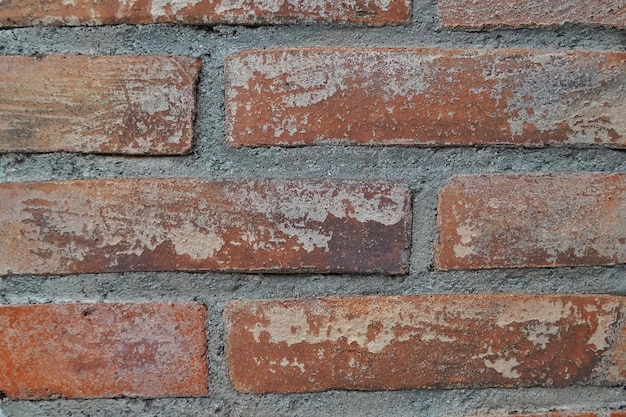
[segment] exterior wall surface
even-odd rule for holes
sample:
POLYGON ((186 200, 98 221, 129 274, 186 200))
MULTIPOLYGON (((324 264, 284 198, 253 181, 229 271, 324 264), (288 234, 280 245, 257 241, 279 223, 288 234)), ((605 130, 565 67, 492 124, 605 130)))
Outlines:
POLYGON ((626 7, 623 1, 373 1, 77 1, 0 0, 0 369, 0 417, 121 416, 469 416, 622 417, 626 402, 626 7))

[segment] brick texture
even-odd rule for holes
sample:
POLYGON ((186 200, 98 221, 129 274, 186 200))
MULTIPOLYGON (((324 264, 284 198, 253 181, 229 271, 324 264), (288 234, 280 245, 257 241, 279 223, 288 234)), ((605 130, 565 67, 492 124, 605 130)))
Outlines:
POLYGON ((626 262, 626 174, 581 173, 566 175, 529 175, 521 174, 456 176, 441 190, 438 208, 438 222, 440 237, 435 249, 435 267, 441 270, 514 267, 544 267, 621 264, 626 262))
POLYGON ((626 381, 626 369, 624 365, 626 334, 622 317, 625 307, 623 298, 613 296, 500 294, 496 295, 457 295, 238 301, 229 304, 225 312, 228 330, 227 353, 231 381, 239 392, 266 393, 276 392, 285 393, 321 391, 330 389, 373 390, 554 386, 560 387, 578 384, 607 385, 623 385, 626 381))
POLYGON ((192 142, 192 127, 195 111, 195 90, 200 64, 200 60, 184 57, 149 57, 112 56, 93 58, 82 56, 49 56, 41 58, 32 57, 0 56, 0 152, 45 152, 60 151, 126 154, 181 154, 189 152, 192 142))
POLYGON ((491 144, 533 146, 556 145, 603 145, 626 148, 626 105, 621 92, 626 86, 626 53, 598 52, 568 52, 515 50, 367 49, 335 49, 313 48, 245 51, 228 57, 225 64, 226 80, 226 122, 227 138, 230 144, 259 146, 334 143, 369 145, 486 145, 491 144))
POLYGON ((393 274, 406 272, 410 235, 410 195, 406 185, 380 182, 270 181, 209 182, 193 179, 119 179, 7 184, 0 185, 0 199, 3 203, 0 218, 0 274, 62 274, 112 271, 195 270, 216 270, 297 272, 380 272, 393 274))
POLYGON ((0 26, 13 27, 36 25, 74 26, 83 25, 140 24, 157 22, 168 23, 180 23, 200 25, 209 24, 273 24, 296 23, 352 23, 376 26, 383 25, 408 23, 410 19, 410 0, 391 0, 387 1, 369 0, 340 1, 332 0, 283 0, 267 1, 245 0, 238 1, 226 0, 170 0, 158 1, 138 0, 134 1, 114 0, 95 2, 91 0, 22 0, 0 2, 0 26))
POLYGON ((192 303, 154 303, 150 304, 76 304, 0 306, 0 391, 11 399, 94 398, 127 396, 136 397, 199 396, 207 394, 207 368, 205 356, 205 326, 206 310, 203 305, 192 303))
POLYGON ((499 414, 480 416, 473 416, 476 417, 626 417, 626 410, 601 410, 603 411, 591 412, 585 412, 563 411, 554 411, 546 413, 528 414, 512 414, 508 415, 504 414, 499 414))
POLYGON ((515 28, 545 26, 557 26, 570 23, 598 26, 616 27, 622 29, 626 28, 626 3, 622 0, 520 0, 437 0, 439 16, 446 27, 473 30, 503 28, 515 28))

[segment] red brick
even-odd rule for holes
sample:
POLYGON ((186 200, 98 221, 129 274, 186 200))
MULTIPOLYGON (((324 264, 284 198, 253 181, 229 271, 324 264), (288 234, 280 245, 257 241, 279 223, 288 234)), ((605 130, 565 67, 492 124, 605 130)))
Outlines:
POLYGON ((200 60, 185 57, 113 56, 93 58, 82 56, 48 56, 43 58, 7 56, 0 58, 0 153, 13 152, 45 152, 60 151, 125 154, 181 154, 189 152, 192 142, 192 126, 195 110, 195 90, 200 64, 200 60))
POLYGON ((0 2, 0 26, 13 27, 36 25, 49 25, 62 26, 159 23, 181 23, 202 25, 227 24, 242 24, 246 25, 304 23, 352 23, 378 26, 383 25, 408 23, 410 19, 410 0, 392 0, 388 1, 368 0, 343 1, 329 0, 282 0, 264 1, 246 0, 234 2, 230 0, 169 0, 161 1, 135 0, 130 2, 123 0, 111 0, 96 2, 89 0, 21 0, 0 2))
POLYGON ((542 26, 557 26, 570 23, 598 26, 616 27, 622 29, 626 28, 626 3, 622 0, 520 0, 437 0, 439 16, 446 27, 460 29, 478 30, 483 29, 533 27, 542 26))
POLYGON ((626 174, 581 173, 568 175, 530 174, 456 176, 440 192, 438 211, 439 240, 435 248, 435 267, 440 270, 517 267, 540 267, 610 265, 626 263, 626 174))
POLYGON ((626 411, 622 410, 603 410, 596 412, 585 412, 563 411, 554 411, 545 413, 529 414, 512 414, 508 415, 504 414, 498 414, 482 416, 483 417, 553 417, 621 417, 626 415, 626 411))
POLYGON ((490 144, 532 146, 557 145, 603 145, 626 148, 626 103, 621 92, 626 86, 626 52, 572 52, 512 50, 368 49, 313 49, 251 50, 226 58, 226 130, 229 143, 238 146, 298 145, 324 143, 371 145, 486 145, 490 144))
POLYGON ((58 304, 10 306, 0 306, 0 391, 11 399, 100 398, 125 396, 136 397, 202 396, 207 394, 207 375, 205 326, 206 310, 203 305, 194 303, 154 303, 150 304, 58 304))
POLYGON ((381 182, 272 181, 268 180, 209 182, 196 179, 118 179, 6 184, 0 185, 0 200, 3 206, 0 214, 0 274, 63 274, 112 271, 205 270, 297 272, 380 272, 394 274, 406 272, 410 237, 410 195, 406 185, 381 182))
POLYGON ((621 317, 626 311, 621 297, 595 295, 551 295, 499 294, 495 295, 456 295, 240 301, 230 303, 225 310, 228 331, 227 352, 231 381, 239 392, 265 393, 276 392, 284 393, 320 391, 332 389, 373 390, 554 386, 560 387, 578 384, 607 385, 623 385, 626 381, 626 368, 617 366, 612 358, 625 356, 626 351, 614 349, 615 339, 626 340, 626 331, 621 317))

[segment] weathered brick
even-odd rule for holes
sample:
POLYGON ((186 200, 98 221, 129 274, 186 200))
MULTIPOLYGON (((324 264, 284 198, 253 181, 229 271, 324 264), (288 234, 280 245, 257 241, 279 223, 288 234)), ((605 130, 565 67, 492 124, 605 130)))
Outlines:
POLYGON ((520 0, 437 0, 438 6, 438 14, 445 27, 470 30, 505 28, 515 28, 545 26, 557 26, 570 23, 598 26, 616 27, 622 29, 626 28, 626 3, 622 0, 520 0))
POLYGON ((410 241, 410 194, 407 185, 382 182, 273 181, 265 180, 210 182, 194 179, 117 179, 1 184, 0 237, 0 274, 61 274, 114 271, 184 270, 190 271, 211 270, 297 272, 361 272, 406 273, 410 241))
POLYGON ((539 267, 611 265, 626 263, 626 174, 581 173, 577 174, 504 174, 455 176, 440 192, 438 211, 439 241, 435 246, 435 267, 441 270, 516 267, 539 267))
POLYGON ((198 303, 152 303, 148 304, 57 304, 12 306, 4 305, 0 307, 0 392, 13 399, 86 398, 97 398, 127 396, 134 397, 199 396, 207 395, 207 375, 205 326, 206 308, 198 303))
POLYGON ((49 56, 41 58, 32 57, 0 56, 0 152, 45 152, 60 151, 125 154, 181 154, 189 152, 192 142, 192 127, 195 111, 195 92, 200 63, 197 59, 184 57, 112 56, 93 58, 82 56, 49 56))
POLYGON ((626 335, 622 318, 625 311, 622 297, 595 295, 553 295, 500 294, 496 295, 455 295, 238 301, 228 304, 225 314, 228 329, 227 354, 231 380, 239 392, 268 393, 312 392, 332 389, 375 390, 550 386, 560 387, 577 384, 622 385, 626 382, 626 369, 612 360, 626 355, 623 348, 626 335))
POLYGON ((266 1, 244 0, 239 1, 225 0, 164 0, 160 1, 136 0, 129 2, 125 0, 111 0, 96 2, 89 0, 21 0, 0 2, 0 26, 9 27, 17 27, 35 25, 49 25, 62 26, 161 23, 180 23, 202 25, 225 24, 241 24, 246 25, 300 23, 352 23, 376 26, 383 25, 408 23, 410 19, 410 0, 361 0, 347 1, 325 0, 278 0, 266 1))
POLYGON ((545 413, 529 414, 512 414, 508 415, 504 414, 498 414, 479 416, 473 416, 476 417, 545 417, 626 417, 626 410, 601 410, 603 411, 591 412, 560 411, 554 411, 545 413))
POLYGON ((570 52, 515 50, 367 49, 311 49, 252 50, 232 55, 226 59, 226 130, 229 143, 239 146, 298 145, 320 143, 336 143, 370 145, 486 145, 490 144, 532 146, 557 145, 603 145, 626 148, 626 106, 622 91, 626 88, 626 52, 570 52))

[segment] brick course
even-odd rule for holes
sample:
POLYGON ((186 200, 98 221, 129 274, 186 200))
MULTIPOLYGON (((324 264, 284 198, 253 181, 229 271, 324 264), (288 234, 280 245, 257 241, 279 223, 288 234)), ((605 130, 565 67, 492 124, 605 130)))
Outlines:
POLYGON ((407 272, 407 260, 410 243, 410 208, 409 191, 405 185, 381 182, 280 181, 256 180, 233 182, 215 182, 181 178, 177 179, 130 179, 4 184, 0 185, 0 199, 5 207, 0 213, 0 274, 62 274, 122 271, 191 271, 358 272, 399 274, 407 272))
POLYGON ((287 393, 321 391, 333 389, 363 390, 432 389, 541 386, 560 387, 578 384, 607 385, 623 385, 626 381, 626 367, 623 359, 626 354, 626 332, 620 318, 624 313, 624 299, 610 296, 501 294, 497 295, 458 295, 235 301, 226 308, 225 317, 228 326, 227 351, 231 381, 239 392, 266 393, 276 392, 287 393))
POLYGON ((111 0, 96 2, 89 0, 75 0, 70 2, 62 0, 22 0, 0 3, 0 26, 13 27, 40 25, 68 26, 91 25, 170 23, 201 25, 232 24, 256 25, 263 24, 312 23, 350 23, 376 26, 408 23, 410 16, 410 0, 391 0, 382 2, 375 0, 336 1, 332 0, 294 0, 264 1, 246 0, 234 2, 229 0, 202 0, 182 1, 178 0, 160 1, 137 0, 133 1, 111 0))
POLYGON ((410 145, 430 146, 453 145, 494 145, 527 146, 569 145, 626 147, 626 105, 621 91, 626 87, 626 53, 513 50, 372 49, 298 48, 282 50, 259 50, 247 51, 228 57, 225 64, 226 80, 226 116, 227 142, 237 146, 289 146, 309 144, 410 145))
POLYGON ((470 0, 437 0, 439 16, 446 27, 470 30, 550 26, 559 26, 569 23, 596 26, 616 27, 622 29, 626 28, 626 3, 620 0, 588 0, 584 1, 572 0, 482 0, 478 2, 470 0))
MULTIPOLYGON (((603 411, 591 412, 561 411, 554 411, 546 413, 528 414, 512 414, 508 415, 504 414, 497 415, 497 414, 486 416, 479 416, 482 417, 551 417, 622 417, 626 416, 626 410, 601 410, 603 411)), ((478 415, 473 417, 479 417, 478 415)))
POLYGON ((206 308, 198 303, 125 303, 102 304, 63 304, 0 306, 0 391, 9 398, 20 399, 86 398, 196 396, 207 395, 207 364, 205 354, 206 345, 204 331, 206 308))
POLYGON ((119 56, 102 57, 68 56, 24 57, 5 56, 0 58, 0 153, 15 152, 43 152, 64 151, 90 153, 129 154, 184 154, 189 152, 192 146, 196 83, 201 64, 198 59, 187 57, 141 57, 119 56))
POLYGON ((517 267, 539 267, 611 265, 626 263, 626 174, 583 173, 579 174, 505 174, 456 176, 441 190, 438 209, 439 239, 435 246, 435 267, 442 270, 517 267))

